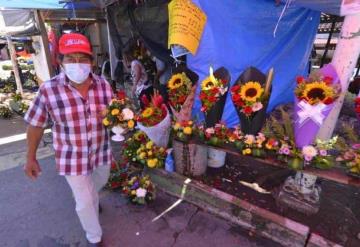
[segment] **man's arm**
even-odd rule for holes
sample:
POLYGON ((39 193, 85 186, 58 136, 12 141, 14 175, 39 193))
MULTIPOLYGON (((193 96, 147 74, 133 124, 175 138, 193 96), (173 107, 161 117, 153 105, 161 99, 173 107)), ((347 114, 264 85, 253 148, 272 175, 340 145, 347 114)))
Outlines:
POLYGON ((40 174, 41 173, 41 169, 36 158, 36 153, 44 132, 44 129, 39 127, 35 127, 30 125, 28 125, 27 132, 27 144, 28 148, 27 155, 27 161, 24 167, 25 172, 27 176, 28 176, 32 179, 36 179, 40 174))

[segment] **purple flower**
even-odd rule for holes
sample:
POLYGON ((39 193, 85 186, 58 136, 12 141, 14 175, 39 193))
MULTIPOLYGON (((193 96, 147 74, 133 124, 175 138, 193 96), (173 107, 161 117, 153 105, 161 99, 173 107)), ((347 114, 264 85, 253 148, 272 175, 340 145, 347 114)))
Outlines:
POLYGON ((290 154, 290 149, 286 147, 286 148, 283 149, 283 154, 288 155, 290 154))
POLYGON ((358 144, 353 144, 352 147, 354 149, 360 149, 360 143, 356 143, 358 144))

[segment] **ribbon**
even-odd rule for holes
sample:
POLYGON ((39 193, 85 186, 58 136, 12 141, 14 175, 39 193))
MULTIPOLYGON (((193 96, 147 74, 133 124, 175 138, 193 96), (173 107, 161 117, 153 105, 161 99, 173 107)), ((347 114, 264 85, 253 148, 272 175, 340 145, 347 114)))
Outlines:
POLYGON ((323 121, 325 117, 323 113, 322 112, 326 110, 327 110, 327 106, 325 104, 321 103, 315 105, 311 105, 303 101, 302 101, 298 103, 298 105, 300 109, 301 110, 297 112, 298 117, 299 117, 298 121, 301 125, 302 124, 307 121, 310 120, 314 121, 318 126, 322 125, 323 121))

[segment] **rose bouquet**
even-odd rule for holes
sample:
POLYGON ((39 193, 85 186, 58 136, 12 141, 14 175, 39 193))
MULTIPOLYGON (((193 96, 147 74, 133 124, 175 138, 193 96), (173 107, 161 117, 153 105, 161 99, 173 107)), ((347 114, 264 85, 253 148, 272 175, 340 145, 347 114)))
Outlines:
POLYGON ((168 83, 168 87, 169 101, 172 111, 176 120, 180 122, 190 120, 191 116, 191 113, 195 95, 196 85, 198 78, 197 74, 185 67, 179 67, 175 69, 174 73, 170 79, 168 83))
POLYGON ((239 116, 242 130, 245 134, 249 134, 256 135, 261 129, 265 122, 266 118, 266 110, 268 102, 270 95, 271 84, 273 73, 271 68, 268 77, 261 72, 255 68, 251 67, 241 74, 239 78, 231 89, 231 97, 234 104, 237 112, 239 116))
POLYGON ((126 185, 123 189, 123 193, 127 196, 130 201, 131 202, 135 204, 142 204, 142 205, 150 202, 154 200, 155 198, 155 187, 151 180, 149 176, 133 176, 133 177, 129 179, 126 185))
POLYGON ((228 142, 228 136, 230 135, 231 131, 231 130, 227 128, 225 124, 221 123, 217 123, 214 127, 210 127, 205 129, 204 132, 205 141, 211 145, 216 146, 218 146, 228 142))
POLYGON ((295 90, 295 121, 294 125, 295 137, 295 143, 297 147, 302 148, 303 146, 310 145, 314 140, 320 127, 330 112, 334 105, 333 103, 338 97, 340 93, 340 86, 337 74, 334 67, 330 64, 328 64, 319 71, 311 74, 308 79, 301 77, 297 77, 297 86, 295 90))
POLYGON ((171 123, 171 118, 166 106, 163 101, 163 98, 159 94, 155 93, 150 102, 144 96, 142 100, 146 108, 137 116, 137 120, 139 129, 146 133, 147 136, 158 146, 167 147, 169 139, 171 123))
POLYGON ((201 86, 201 91, 199 97, 201 101, 202 105, 201 110, 205 115, 205 119, 206 127, 214 127, 216 123, 220 122, 223 112, 227 94, 228 88, 228 83, 231 81, 229 72, 223 67, 217 69, 214 73, 210 66, 210 75, 202 81, 201 86))

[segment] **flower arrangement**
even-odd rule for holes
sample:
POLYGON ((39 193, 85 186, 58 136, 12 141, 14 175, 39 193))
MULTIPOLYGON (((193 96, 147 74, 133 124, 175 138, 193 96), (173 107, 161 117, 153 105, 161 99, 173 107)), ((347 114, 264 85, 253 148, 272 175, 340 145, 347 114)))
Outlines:
POLYGON ((208 113, 211 108, 215 105, 215 103, 219 101, 221 97, 225 95, 228 89, 228 85, 227 87, 228 81, 225 79, 221 78, 217 78, 214 76, 212 67, 210 67, 210 75, 202 81, 201 86, 201 91, 199 97, 201 101, 202 104, 201 111, 205 113, 208 113))
POLYGON ((339 85, 333 83, 333 78, 329 76, 324 76, 319 73, 313 73, 307 80, 303 77, 297 77, 296 82, 297 80, 297 86, 295 90, 295 94, 299 101, 303 100, 304 101, 311 105, 315 105, 321 103, 328 105, 334 102, 339 95, 340 89, 339 85))
POLYGON ((122 163, 114 161, 111 165, 110 175, 107 183, 107 187, 110 189, 115 190, 120 188, 124 186, 126 181, 127 181, 128 176, 128 172, 127 163, 126 161, 122 163))
POLYGON ((264 149, 266 138, 264 134, 259 132, 256 136, 254 135, 248 134, 244 136, 244 147, 242 151, 242 154, 245 155, 252 155, 256 157, 261 157, 263 156, 265 152, 264 149))
POLYGON ((152 201, 155 199, 155 187, 151 180, 149 176, 133 176, 133 177, 129 179, 125 187, 123 187, 123 193, 127 196, 130 201, 131 202, 135 204, 139 204, 143 205, 152 201))
POLYGON ((192 87, 192 83, 190 79, 187 76, 185 72, 173 74, 168 83, 168 88, 169 100, 170 104, 175 110, 179 112, 180 111, 188 96, 191 92, 192 87))
POLYGON ((259 110, 263 109, 264 106, 262 102, 264 98, 264 89, 259 82, 253 81, 249 81, 242 85, 236 85, 231 88, 231 94, 234 105, 237 107, 239 111, 243 113, 248 117, 250 117, 254 112, 258 112, 259 110))
POLYGON ((336 161, 341 162, 341 163, 346 165, 346 166, 349 170, 350 174, 354 174, 358 176, 360 175, 360 143, 356 143, 347 148, 342 154, 337 157, 336 161))
POLYGON ((295 105, 294 109, 295 113, 294 127, 295 137, 295 143, 297 147, 301 149, 302 147, 313 144, 320 128, 334 106, 334 101, 340 96, 341 88, 336 70, 331 64, 327 64, 319 70, 311 73, 308 78, 297 77, 297 85, 294 92, 295 94, 295 105))
POLYGON ((115 127, 116 126, 121 126, 122 128, 131 130, 134 129, 135 125, 135 115, 131 105, 128 99, 124 97, 125 98, 116 99, 112 99, 110 103, 104 113, 105 116, 103 120, 103 125, 109 128, 115 127))
POLYGON ((165 148, 156 146, 152 141, 149 141, 145 144, 141 144, 139 148, 137 149, 136 154, 136 160, 150 168, 160 168, 164 166, 165 159, 167 154, 165 148))
POLYGON ((137 151, 140 147, 143 143, 143 145, 147 143, 149 140, 149 139, 144 132, 140 131, 136 131, 132 137, 128 138, 123 146, 123 150, 122 152, 124 159, 129 160, 133 162, 135 162, 137 161, 136 157, 137 155, 137 151))
POLYGON ((187 121, 177 122, 173 125, 173 129, 177 138, 179 138, 179 140, 185 141, 189 139, 193 134, 196 128, 195 127, 193 121, 189 120, 191 121, 187 121))
POLYGON ((148 127, 154 126, 160 123, 167 115, 167 110, 162 97, 158 94, 154 94, 150 103, 150 100, 149 102, 146 96, 141 99, 146 107, 145 108, 137 117, 137 121, 143 125, 143 126, 148 127))
POLYGON ((11 118, 12 114, 12 112, 10 108, 8 106, 4 105, 0 105, 0 118, 2 118, 6 119, 11 118))
POLYGON ((204 131, 204 137, 205 141, 211 145, 217 146, 228 142, 228 137, 230 132, 231 132, 224 123, 218 123, 213 127, 205 128, 204 131))

